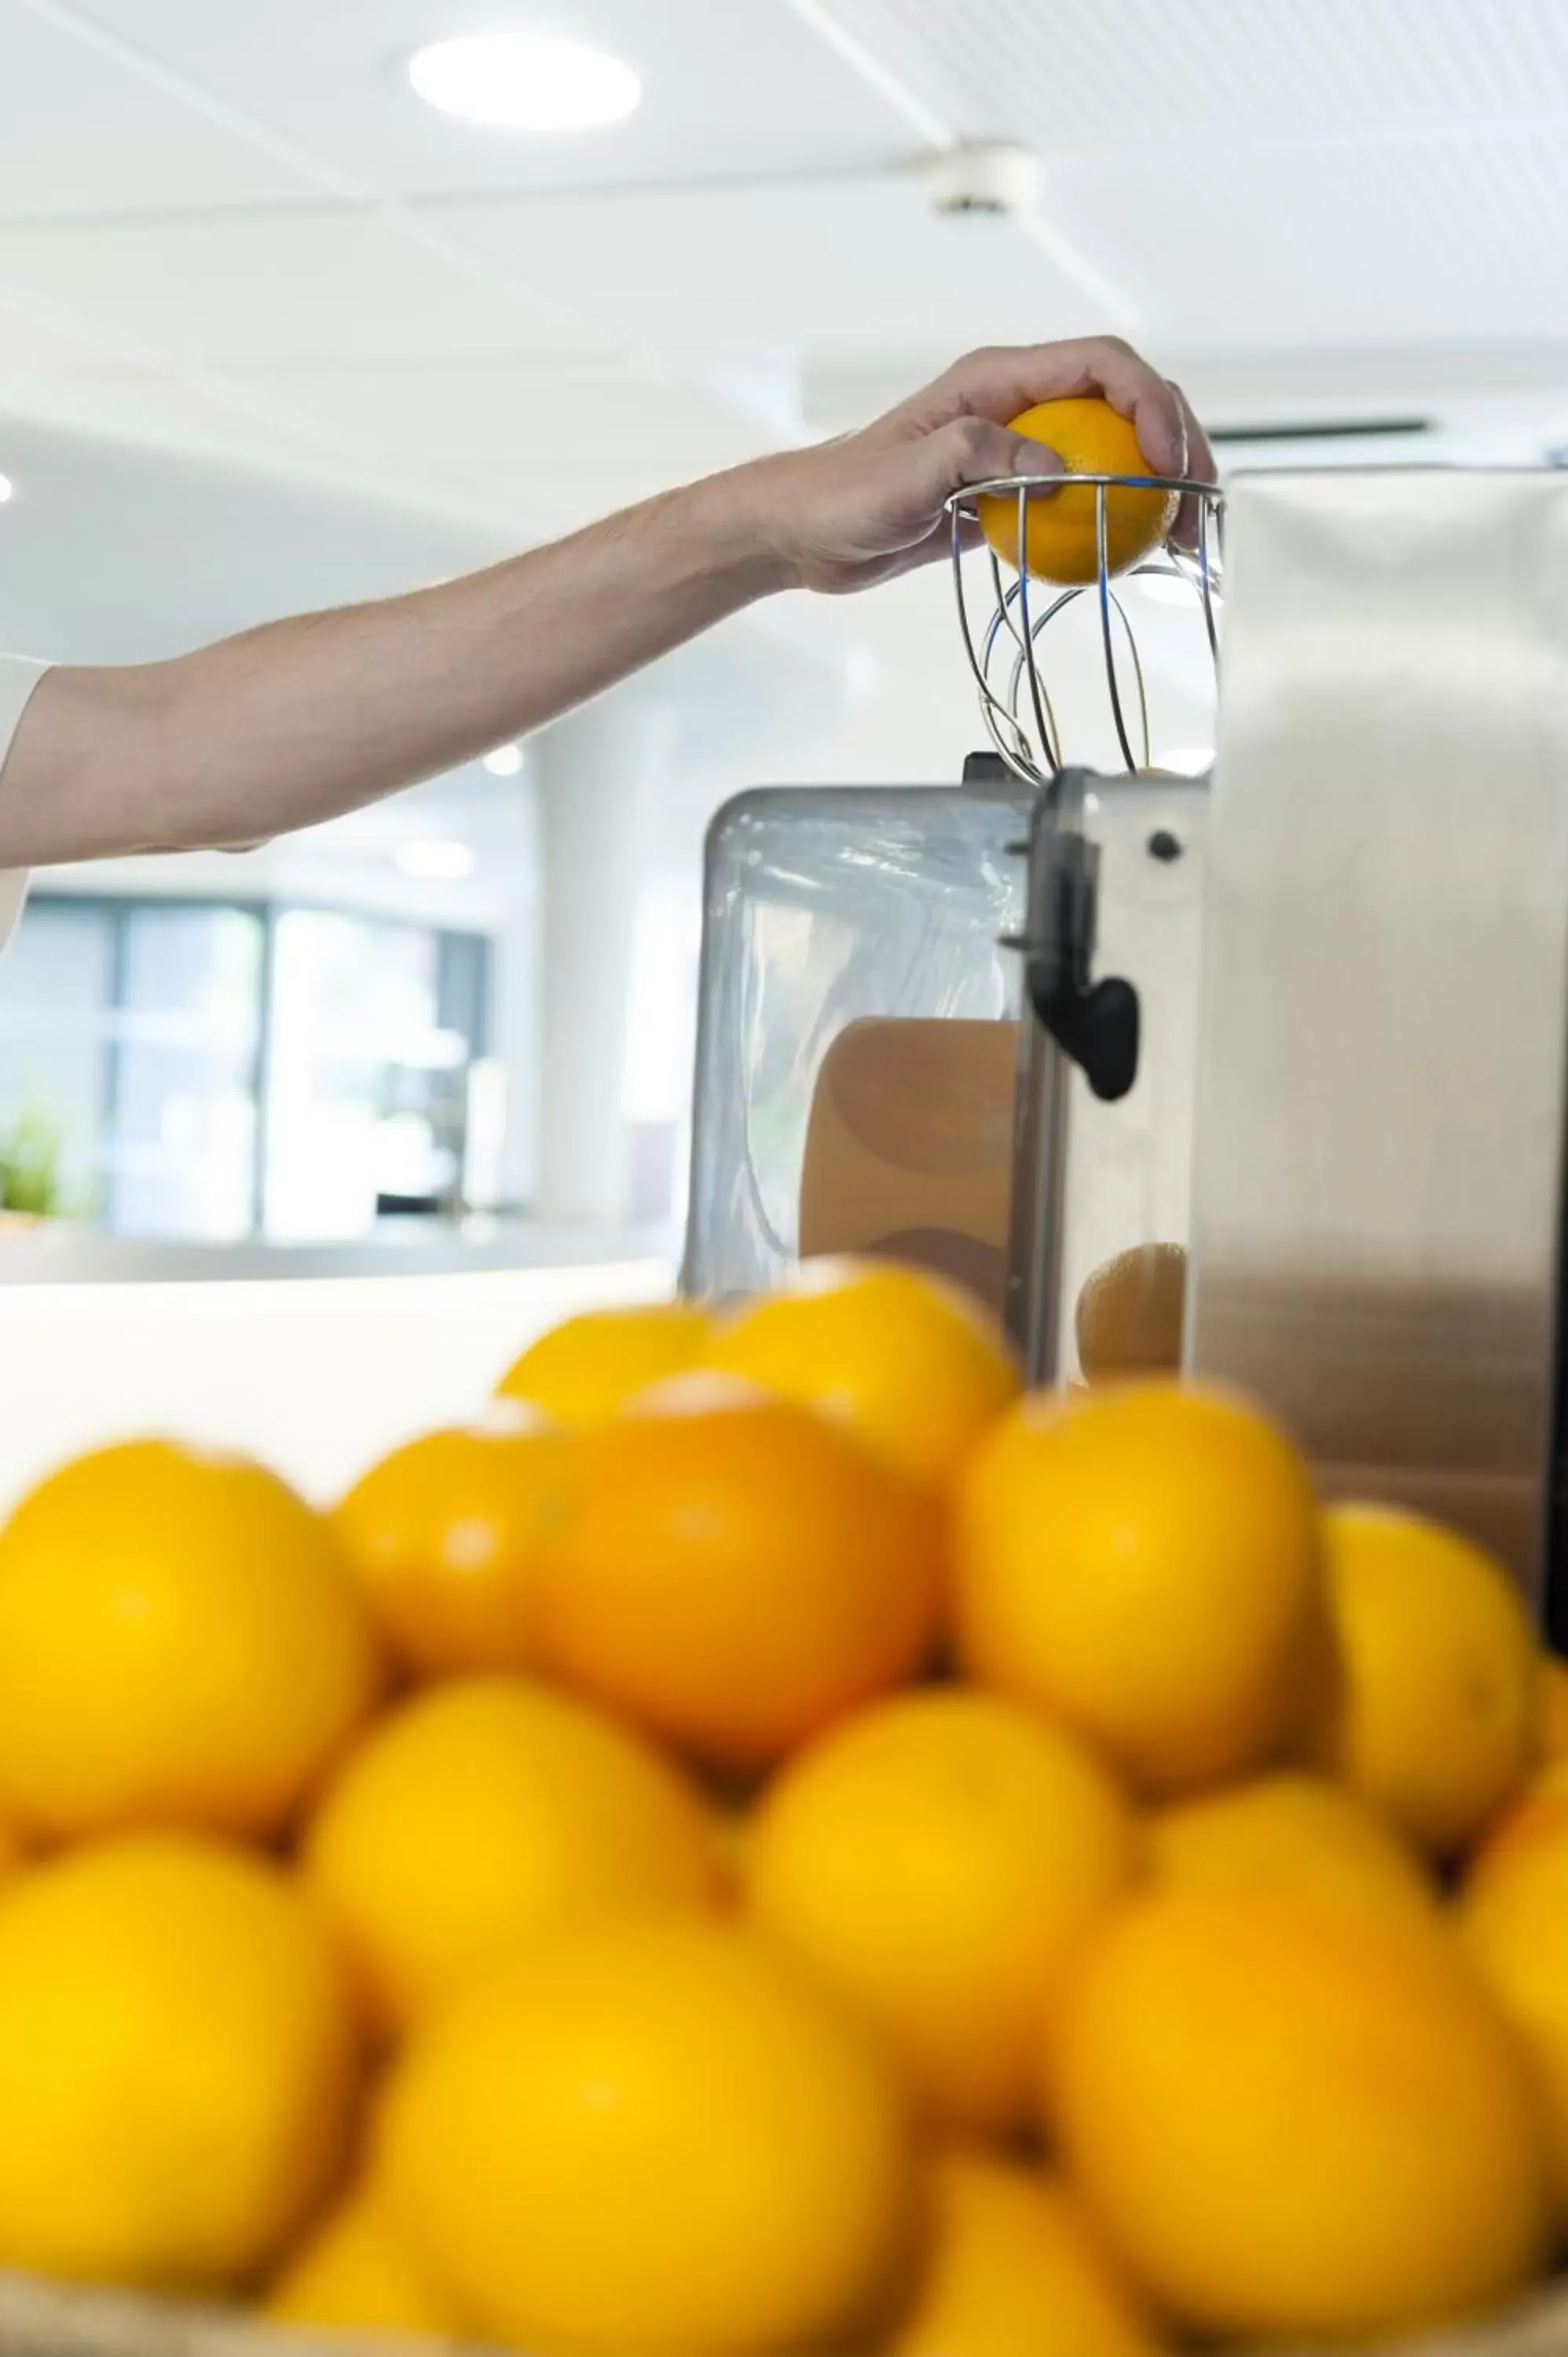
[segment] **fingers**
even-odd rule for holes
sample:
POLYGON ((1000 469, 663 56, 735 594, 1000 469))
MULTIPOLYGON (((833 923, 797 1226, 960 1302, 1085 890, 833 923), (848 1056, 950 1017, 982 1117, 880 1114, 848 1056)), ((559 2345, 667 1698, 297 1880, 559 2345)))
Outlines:
POLYGON ((1133 423, 1142 450, 1154 473, 1181 474, 1196 423, 1177 391, 1131 347, 1117 338, 1099 338, 1025 347, 991 349, 972 352, 897 414, 902 422, 933 427, 965 414, 1003 422, 1036 403, 1057 398, 1100 393, 1133 423))
MULTIPOLYGON (((1187 451, 1187 463, 1182 471, 1190 479, 1212 483, 1218 480, 1218 470, 1213 450, 1199 421, 1181 388, 1173 382, 1170 388, 1179 404, 1185 419, 1187 451)), ((1172 538, 1178 545, 1191 550, 1197 546, 1199 535, 1199 502, 1190 494, 1182 500, 1172 538)))
POLYGON ((858 471, 856 505, 839 505, 836 528, 848 538, 832 553, 838 562, 887 562, 900 571, 951 548, 952 525, 945 506, 953 494, 971 485, 997 479, 1056 475, 1064 471, 1061 457, 1043 444, 1012 433, 993 420, 965 414, 929 430, 880 440, 872 464, 863 458, 858 471))

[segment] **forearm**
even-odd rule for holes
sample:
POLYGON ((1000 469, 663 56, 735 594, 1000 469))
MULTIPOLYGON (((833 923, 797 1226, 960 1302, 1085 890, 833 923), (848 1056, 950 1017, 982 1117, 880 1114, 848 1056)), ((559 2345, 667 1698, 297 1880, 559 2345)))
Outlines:
POLYGON ((770 457, 665 497, 488 572, 382 603, 279 623, 168 662, 113 670, 60 669, 45 676, 24 713, 0 780, 0 869, 147 850, 242 845, 318 822, 456 764, 548 721, 772 589, 792 584, 829 593, 868 587, 950 552, 950 495, 966 485, 1061 470, 1059 457, 1003 422, 1042 400, 1104 394, 1134 425, 1144 457, 1156 473, 1213 479, 1213 457, 1182 394, 1120 341, 1100 339, 976 352, 859 434, 770 457))
POLYGON ((379 603, 277 622, 167 662, 113 669, 61 669, 45 677, 17 734, 0 792, 0 869, 147 850, 244 844, 328 819, 537 727, 778 586, 782 576, 751 527, 736 479, 722 478, 664 497, 479 574, 379 603))

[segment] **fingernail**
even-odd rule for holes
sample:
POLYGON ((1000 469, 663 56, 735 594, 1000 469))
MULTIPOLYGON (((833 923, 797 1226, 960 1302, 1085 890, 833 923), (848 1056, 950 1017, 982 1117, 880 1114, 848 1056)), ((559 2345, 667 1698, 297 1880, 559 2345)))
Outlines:
POLYGON ((1065 462, 1058 452, 1047 446, 1022 436, 1015 439, 1012 471, 1019 475, 1053 475, 1066 472, 1065 462))
POLYGON ((1176 453, 1176 474, 1182 479, 1187 479, 1189 463, 1189 436, 1186 411, 1174 381, 1166 380, 1167 386, 1171 393, 1176 410, 1177 425, 1176 453))

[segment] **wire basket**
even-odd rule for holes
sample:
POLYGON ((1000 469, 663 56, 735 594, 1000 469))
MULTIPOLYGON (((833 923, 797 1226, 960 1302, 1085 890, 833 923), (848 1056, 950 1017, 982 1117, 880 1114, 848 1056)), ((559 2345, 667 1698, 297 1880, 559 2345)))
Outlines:
POLYGON ((1071 473, 1002 478, 968 487, 949 500, 953 573, 961 630, 988 736, 1006 768, 1031 788, 1050 787, 1073 762, 1072 749, 1065 744, 1047 676, 1047 637, 1060 616, 1086 596, 1095 601, 1110 717, 1127 770, 1148 770, 1152 760, 1148 692, 1135 632, 1116 583, 1155 576, 1181 582, 1192 592, 1194 618, 1200 617, 1209 662, 1217 676, 1224 499, 1213 484, 1175 478, 1071 473), (1097 577, 1080 585, 1057 586, 1006 568, 993 548, 986 547, 993 596, 991 614, 978 631, 966 585, 963 557, 980 534, 980 501, 986 498, 1016 498, 1018 549, 1026 551, 1029 501, 1075 485, 1093 488, 1096 500, 1097 577), (1108 493, 1117 489, 1162 491, 1189 501, 1197 522, 1191 554, 1168 546, 1116 575, 1110 568, 1108 493))

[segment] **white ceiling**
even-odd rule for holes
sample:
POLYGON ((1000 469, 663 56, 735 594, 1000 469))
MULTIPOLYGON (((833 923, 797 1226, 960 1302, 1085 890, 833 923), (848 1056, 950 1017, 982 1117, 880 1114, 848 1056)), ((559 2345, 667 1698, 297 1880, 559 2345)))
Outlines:
POLYGON ((1188 380, 1219 422, 1516 393, 1516 440, 1568 440, 1568 6, 1563 0, 0 0, 0 416, 39 417, 356 486, 509 536, 548 529, 800 431, 838 426, 969 343, 1122 327, 1188 380), (405 59, 424 40, 501 23, 572 32, 628 58, 646 87, 640 113, 612 131, 551 138, 464 127, 430 113, 406 87, 405 59), (1032 224, 937 218, 918 177, 922 158, 969 137, 1022 141, 1045 161, 1045 201, 1032 224))

